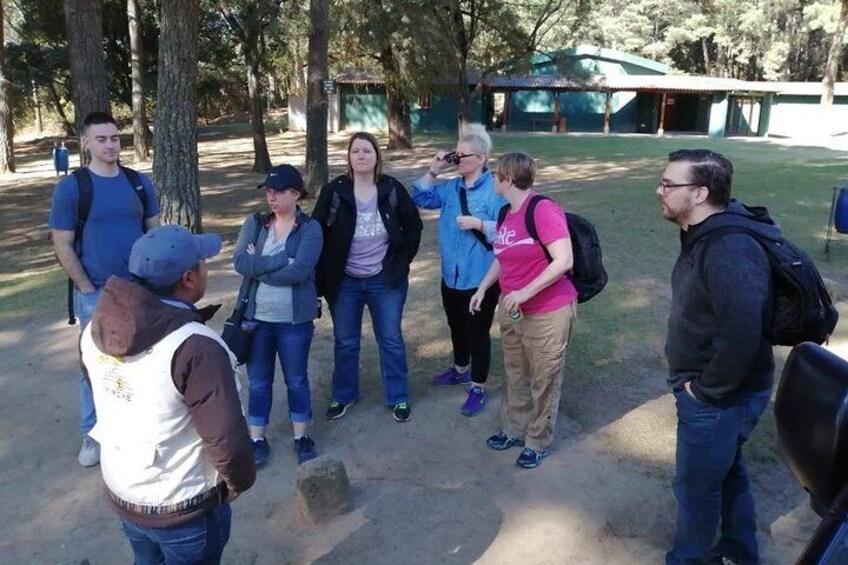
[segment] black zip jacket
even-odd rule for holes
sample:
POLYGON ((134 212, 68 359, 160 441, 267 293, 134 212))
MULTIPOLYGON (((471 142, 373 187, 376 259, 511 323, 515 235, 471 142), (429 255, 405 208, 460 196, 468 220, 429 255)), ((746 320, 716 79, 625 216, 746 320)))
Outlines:
POLYGON ((746 392, 764 390, 772 387, 774 367, 772 347, 765 336, 764 327, 768 322, 771 305, 771 272, 766 252, 752 236, 743 233, 717 234, 717 230, 729 226, 745 226, 771 238, 780 237, 780 230, 764 208, 747 208, 733 199, 725 210, 680 233, 681 251, 672 272, 672 301, 665 352, 669 363, 668 383, 673 389, 690 380, 693 394, 702 401, 716 403, 732 402, 746 392))
MULTIPOLYGON (((318 294, 325 297, 330 304, 334 301, 346 264, 355 229, 357 213, 352 179, 345 175, 340 175, 322 188, 312 215, 322 226, 324 245, 316 269, 318 294), (338 194, 338 210, 331 215, 333 192, 338 194)), ((418 252, 423 226, 418 210, 402 183, 390 176, 382 175, 377 181, 378 199, 378 209, 389 237, 388 248, 383 263, 383 269, 390 287, 394 288, 408 278, 410 263, 418 252), (389 197, 393 188, 396 195, 396 210, 392 205, 389 197)))

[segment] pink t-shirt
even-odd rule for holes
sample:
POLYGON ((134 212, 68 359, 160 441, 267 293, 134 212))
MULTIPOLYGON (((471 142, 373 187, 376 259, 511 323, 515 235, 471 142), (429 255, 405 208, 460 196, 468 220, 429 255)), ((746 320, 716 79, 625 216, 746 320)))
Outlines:
MULTIPOLYGON (((526 208, 534 192, 530 192, 518 212, 508 213, 493 242, 494 254, 500 265, 500 273, 499 282, 503 295, 522 289, 542 273, 549 263, 540 243, 532 239, 527 230, 525 223, 526 208)), ((560 278, 531 298, 521 306, 522 311, 526 314, 550 312, 566 306, 577 298, 577 291, 569 278, 565 276, 560 278)), ((545 244, 566 238, 570 238, 565 214, 558 204, 550 200, 541 200, 535 208, 535 222, 540 241, 545 244)))

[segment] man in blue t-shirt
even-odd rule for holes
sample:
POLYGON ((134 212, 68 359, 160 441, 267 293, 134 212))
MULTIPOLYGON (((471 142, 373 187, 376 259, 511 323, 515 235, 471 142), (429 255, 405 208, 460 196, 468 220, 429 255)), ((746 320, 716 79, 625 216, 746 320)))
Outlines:
MULTIPOLYGON (((82 134, 83 147, 90 153, 90 162, 87 167, 92 182, 92 201, 88 217, 83 229, 81 251, 75 246, 79 189, 76 176, 72 175, 59 182, 54 191, 48 226, 52 231, 54 251, 62 267, 74 283, 74 310, 79 318, 81 331, 90 320, 102 288, 111 275, 129 279, 128 261, 132 245, 146 231, 160 225, 160 209, 152 183, 145 175, 139 175, 144 189, 145 206, 141 201, 130 181, 119 167, 120 145, 119 131, 113 118, 104 112, 93 112, 83 121, 82 134)), ((99 464, 99 444, 87 435, 97 421, 91 389, 85 378, 80 375, 80 430, 84 438, 78 459, 81 465, 88 467, 99 464)))

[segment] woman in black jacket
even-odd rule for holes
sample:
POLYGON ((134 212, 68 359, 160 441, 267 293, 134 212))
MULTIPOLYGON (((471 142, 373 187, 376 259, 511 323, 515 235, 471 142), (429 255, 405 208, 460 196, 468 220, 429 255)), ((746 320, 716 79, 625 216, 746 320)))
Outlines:
POLYGON ((394 419, 403 423, 411 417, 407 383, 408 371, 401 322, 408 289, 409 266, 418 249, 423 226, 417 209, 404 186, 397 180, 381 173, 381 157, 377 140, 370 133, 358 132, 351 137, 348 148, 348 173, 338 177, 323 187, 312 215, 323 227, 324 245, 316 270, 319 295, 326 297, 333 320, 335 341, 331 404, 327 413, 328 420, 344 416, 348 407, 359 398, 359 360, 362 318, 365 304, 369 309, 379 349, 385 404, 392 407, 394 419))

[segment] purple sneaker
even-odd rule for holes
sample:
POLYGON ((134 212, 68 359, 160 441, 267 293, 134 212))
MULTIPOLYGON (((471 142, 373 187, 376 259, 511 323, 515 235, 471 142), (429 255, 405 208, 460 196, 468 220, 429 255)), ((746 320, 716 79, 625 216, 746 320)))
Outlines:
POLYGON ((435 385, 451 385, 466 384, 471 381, 471 375, 469 370, 464 373, 459 373, 454 366, 452 366, 444 372, 433 377, 432 382, 435 385))
POLYGON ((479 414, 484 408, 486 400, 486 394, 483 388, 479 386, 472 386, 469 391, 467 398, 461 410, 462 414, 470 417, 479 414))

